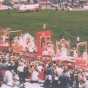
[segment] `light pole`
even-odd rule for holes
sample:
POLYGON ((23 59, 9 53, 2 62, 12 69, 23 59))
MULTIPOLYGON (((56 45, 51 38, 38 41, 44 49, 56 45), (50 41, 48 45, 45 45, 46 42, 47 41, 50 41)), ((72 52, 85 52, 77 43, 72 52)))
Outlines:
POLYGON ((47 4, 48 0, 45 0, 46 6, 46 10, 47 8, 47 4))

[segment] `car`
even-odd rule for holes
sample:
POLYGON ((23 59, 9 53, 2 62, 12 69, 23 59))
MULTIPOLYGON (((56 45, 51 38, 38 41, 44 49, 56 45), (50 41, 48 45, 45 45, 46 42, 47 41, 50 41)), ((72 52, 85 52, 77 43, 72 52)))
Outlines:
POLYGON ((3 5, 3 3, 0 7, 0 11, 8 10, 12 10, 13 8, 11 6, 3 5))
POLYGON ((21 12, 30 11, 39 11, 40 9, 40 5, 38 4, 22 4, 17 7, 17 11, 21 12))
POLYGON ((83 9, 84 8, 86 10, 88 10, 88 5, 84 5, 83 9))

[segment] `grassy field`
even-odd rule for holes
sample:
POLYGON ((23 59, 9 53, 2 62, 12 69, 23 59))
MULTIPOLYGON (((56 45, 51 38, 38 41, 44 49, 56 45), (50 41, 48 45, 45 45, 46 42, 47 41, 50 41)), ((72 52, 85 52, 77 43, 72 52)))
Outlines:
POLYGON ((1 26, 10 27, 14 30, 16 30, 20 29, 26 32, 29 32, 34 35, 35 33, 36 32, 42 30, 42 26, 44 23, 48 25, 47 26, 54 32, 55 35, 53 36, 58 39, 61 35, 68 36, 66 37, 73 39, 71 40, 75 40, 77 35, 79 35, 80 36, 82 40, 88 40, 88 12, 71 12, 55 11, 41 11, 39 12, 28 12, 24 13, 10 12, 11 13, 5 12, 0 12, 0 24, 1 26))

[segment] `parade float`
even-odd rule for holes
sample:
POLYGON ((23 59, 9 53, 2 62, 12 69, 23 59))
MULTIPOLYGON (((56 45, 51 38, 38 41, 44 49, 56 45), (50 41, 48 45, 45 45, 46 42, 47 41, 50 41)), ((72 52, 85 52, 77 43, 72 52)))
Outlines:
POLYGON ((26 32, 27 33, 22 32, 22 30, 18 30, 14 31, 9 28, 5 28, 1 27, 0 30, 1 30, 0 33, 0 52, 4 50, 5 51, 9 50, 9 49, 11 50, 10 54, 17 54, 19 57, 19 55, 25 59, 28 63, 35 61, 37 61, 38 59, 39 62, 47 64, 49 61, 49 63, 54 61, 58 63, 59 64, 63 63, 67 65, 70 64, 73 66, 77 67, 75 68, 87 69, 88 65, 88 46, 87 41, 83 42, 79 42, 77 43, 75 49, 74 47, 72 51, 72 47, 69 45, 71 45, 69 41, 70 40, 65 39, 64 37, 57 41, 55 42, 57 43, 53 43, 53 35, 54 35, 52 31, 48 28, 47 29, 46 25, 43 25, 42 31, 36 32, 35 37, 33 37, 30 33, 26 32), (83 52, 80 52, 80 48, 82 47, 83 48, 83 52), (73 55, 70 55, 70 52, 73 52, 73 55), (11 36, 13 35, 14 32, 15 34, 15 36, 11 36))

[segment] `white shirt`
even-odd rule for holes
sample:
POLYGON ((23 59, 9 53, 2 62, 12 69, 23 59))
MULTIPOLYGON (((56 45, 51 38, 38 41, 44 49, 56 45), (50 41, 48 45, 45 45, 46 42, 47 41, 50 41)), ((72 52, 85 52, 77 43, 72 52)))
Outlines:
POLYGON ((85 88, 88 88, 88 81, 87 79, 84 85, 85 88))
POLYGON ((60 75, 61 77, 63 70, 63 69, 59 67, 58 68, 57 66, 56 71, 59 77, 60 75))
POLYGON ((48 75, 48 80, 52 80, 52 75, 48 75))
POLYGON ((2 84, 0 88, 10 88, 12 87, 5 85, 7 84, 2 84))
POLYGON ((24 66, 18 66, 17 71, 20 72, 24 72, 24 66))
POLYGON ((42 65, 40 65, 37 67, 39 72, 41 72, 43 68, 42 65))
POLYGON ((33 71, 32 76, 32 81, 38 81, 38 72, 37 71, 33 71))
POLYGON ((12 86, 13 84, 13 76, 12 72, 8 70, 8 71, 5 72, 4 81, 6 84, 12 86))

